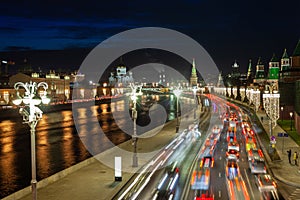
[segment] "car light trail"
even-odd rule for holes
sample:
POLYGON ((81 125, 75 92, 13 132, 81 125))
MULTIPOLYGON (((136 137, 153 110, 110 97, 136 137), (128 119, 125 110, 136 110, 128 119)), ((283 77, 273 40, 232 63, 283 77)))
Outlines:
POLYGON ((153 165, 153 162, 150 163, 146 166, 148 167, 145 167, 142 171, 135 179, 132 183, 124 192, 118 199, 118 200, 122 200, 124 197, 133 187, 138 181, 140 179, 141 175, 145 173, 145 171, 151 166, 149 165, 153 165))
POLYGON ((163 164, 169 159, 169 158, 173 153, 175 151, 171 151, 163 161, 162 165, 163 164))
POLYGON ((185 139, 181 139, 173 148, 174 151, 184 140, 185 139))
POLYGON ((164 150, 153 162, 153 164, 157 162, 163 154, 165 154, 166 151, 164 150))
POLYGON ((174 186, 175 186, 176 183, 179 177, 178 172, 175 176, 175 178, 174 178, 170 187, 171 192, 172 191, 174 186))
POLYGON ((165 174, 165 175, 162 180, 159 184, 157 188, 159 190, 160 190, 165 181, 168 176, 168 174, 165 174))
POLYGON ((177 138, 175 139, 169 144, 165 147, 166 150, 173 144, 178 140, 177 138))
POLYGON ((133 196, 133 197, 130 199, 135 200, 145 187, 149 182, 152 176, 156 171, 163 163, 162 160, 153 170, 149 176, 147 178, 143 184, 139 189, 133 196))

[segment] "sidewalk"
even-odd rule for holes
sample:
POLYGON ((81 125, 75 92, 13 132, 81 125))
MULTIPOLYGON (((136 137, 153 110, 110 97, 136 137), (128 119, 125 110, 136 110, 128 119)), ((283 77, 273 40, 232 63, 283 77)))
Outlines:
MULTIPOLYGON (((92 200, 90 199, 104 200, 111 199, 127 182, 134 174, 141 167, 149 161, 140 154, 138 156, 139 167, 135 168, 132 167, 132 154, 129 156, 122 157, 122 168, 126 168, 128 172, 122 172, 122 182, 115 182, 114 170, 94 158, 89 158, 93 160, 87 165, 67 175, 55 182, 41 188, 38 185, 37 198, 41 200, 54 200, 69 199, 92 200)), ((147 132, 151 137, 145 138, 140 138, 138 141, 138 152, 152 152, 161 148, 169 143, 176 135, 175 130, 176 120, 166 123, 162 129, 156 134, 152 133, 158 129, 147 132)), ((108 150, 98 155, 97 158, 100 158, 104 156, 111 158, 111 162, 114 162, 114 157, 120 155, 120 149, 131 151, 133 148, 131 139, 130 140, 108 150)), ((187 128, 188 125, 194 123, 194 116, 193 112, 190 112, 184 116, 184 120, 181 121, 180 128, 187 128)), ((32 198, 31 193, 19 199, 24 200, 31 200, 32 198)), ((4 198, 4 200, 18 199, 13 195, 4 198)), ((197 110, 197 118, 199 119, 200 112, 197 110)))
MULTIPOLYGON (((277 137, 278 133, 285 133, 285 132, 278 124, 273 130, 273 134, 276 138, 276 143, 275 148, 281 159, 280 161, 272 161, 267 155, 267 159, 269 166, 269 168, 273 174, 275 178, 283 182, 292 186, 299 187, 300 187, 300 177, 299 158, 298 161, 298 166, 294 166, 293 155, 293 154, 296 150, 299 154, 300 148, 291 137, 277 137), (292 151, 292 155, 291 160, 292 164, 289 164, 287 152, 290 148, 292 151)), ((259 110, 256 114, 262 125, 267 134, 270 135, 269 126, 269 122, 268 118, 265 113, 266 112, 260 111, 259 110), (263 121, 261 121, 261 117, 263 117, 263 121)), ((265 146, 265 150, 268 151, 268 147, 265 146)), ((268 152, 264 152, 265 154, 269 155, 268 152)))

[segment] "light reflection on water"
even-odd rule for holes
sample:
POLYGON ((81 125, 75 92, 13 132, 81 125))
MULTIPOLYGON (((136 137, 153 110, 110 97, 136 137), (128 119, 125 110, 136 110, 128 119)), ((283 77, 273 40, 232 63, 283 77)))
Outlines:
MULTIPOLYGON (((0 122, 0 134, 1 132, 0 140, 0 144, 1 156, 2 154, 0 161, 0 172, 1 176, 0 181, 0 185, 5 185, 9 188, 15 188, 17 187, 16 182, 16 176, 14 173, 15 168, 16 164, 16 155, 13 151, 13 146, 15 142, 15 138, 10 136, 15 133, 13 128, 15 125, 15 123, 8 120, 3 120, 5 121, 0 122)), ((0 188, 0 191, 7 192, 10 190, 0 188)))
MULTIPOLYGON (((37 178, 40 180, 86 159, 91 156, 79 138, 75 127, 71 110, 61 111, 43 114, 43 118, 39 122, 36 128, 36 149, 37 171, 37 178)), ((30 185, 31 175, 30 131, 29 126, 22 123, 22 116, 16 116, 16 117, 0 121, 0 199, 15 191, 30 185)), ((78 112, 80 123, 79 129, 87 131, 89 137, 85 137, 93 148, 93 153, 100 152, 109 147, 110 142, 108 137, 103 136, 101 141, 95 141, 92 136, 98 133, 99 122, 97 120, 97 116, 102 115, 100 120, 104 119, 103 128, 104 132, 110 130, 111 125, 115 130, 117 126, 113 121, 107 104, 101 104, 102 113, 98 113, 99 106, 93 106, 90 108, 78 108, 78 112), (87 118, 94 115, 94 122, 92 123, 87 118)), ((120 131, 116 133, 118 137, 122 135, 118 141, 123 142, 130 138, 120 131)))
MULTIPOLYGON (((126 125, 127 120, 123 119, 124 111, 128 110, 128 102, 122 101, 116 101, 109 104, 101 104, 98 106, 94 106, 87 108, 79 108, 75 111, 78 115, 78 121, 81 138, 78 135, 74 123, 72 110, 66 110, 48 113, 44 113, 36 128, 36 147, 37 169, 37 178, 40 180, 86 159, 92 156, 90 153, 96 154, 112 146, 112 143, 118 144, 130 139, 130 136, 124 133, 120 130, 118 125, 126 125), (99 123, 105 135, 101 134, 100 141, 93 139, 100 135, 99 128, 99 123), (119 124, 115 123, 112 111, 120 117, 119 124), (84 140, 91 148, 91 153, 87 151, 81 140, 84 140)), ((23 123, 21 116, 17 116, 8 120, 0 120, 0 198, 4 197, 18 190, 30 185, 31 175, 30 129, 28 125, 23 123)), ((169 116, 175 116, 172 109, 169 116)), ((171 100, 171 107, 173 106, 171 100)))

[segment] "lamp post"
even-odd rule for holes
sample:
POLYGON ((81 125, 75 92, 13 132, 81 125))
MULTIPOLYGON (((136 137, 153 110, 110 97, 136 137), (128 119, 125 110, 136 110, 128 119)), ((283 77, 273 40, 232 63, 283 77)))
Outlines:
POLYGON ((182 91, 182 90, 178 88, 174 90, 173 93, 175 94, 176 98, 177 105, 176 108, 176 116, 177 120, 176 127, 176 133, 178 133, 179 129, 179 98, 182 91))
POLYGON ((38 122, 42 117, 42 112, 37 106, 41 104, 49 104, 50 100, 47 96, 47 91, 48 87, 47 83, 43 82, 38 83, 29 81, 31 83, 26 83, 18 82, 13 86, 17 91, 17 97, 11 101, 16 105, 20 105, 23 102, 25 106, 20 108, 19 112, 23 117, 23 121, 30 126, 31 146, 31 156, 32 178, 31 182, 32 192, 32 199, 35 200, 37 199, 37 190, 36 186, 37 182, 36 177, 36 156, 35 133, 35 128, 38 122), (26 90, 23 98, 20 97, 18 89, 22 87, 26 90), (41 95, 41 97, 38 96, 37 91, 41 86, 44 90, 41 95))
POLYGON ((263 98, 263 105, 270 120, 270 133, 271 137, 273 135, 272 133, 273 127, 274 129, 277 124, 277 120, 279 119, 279 103, 280 95, 277 90, 274 89, 274 86, 270 85, 266 85, 266 90, 264 91, 263 98))
POLYGON ((192 88, 194 97, 195 104, 194 111, 194 121, 196 118, 197 102, 196 95, 198 89, 197 86, 192 88))
POLYGON ((291 121, 290 125, 290 129, 292 132, 292 122, 293 112, 288 113, 290 114, 290 123, 291 121))
POLYGON ((252 99, 253 97, 252 101, 253 100, 255 112, 257 112, 259 107, 260 101, 260 91, 258 90, 252 90, 252 99))
POLYGON ((136 105, 138 96, 142 95, 141 88, 142 90, 142 86, 137 86, 133 84, 130 85, 132 91, 131 95, 131 99, 133 103, 132 114, 134 128, 133 126, 133 133, 132 137, 134 150, 133 158, 133 162, 132 166, 134 167, 138 167, 137 147, 137 139, 138 141, 136 130, 136 126, 137 112, 136 105), (138 92, 136 91, 139 90, 138 92))
POLYGON ((283 108, 284 110, 283 106, 280 107, 281 111, 281 120, 283 123, 283 108))

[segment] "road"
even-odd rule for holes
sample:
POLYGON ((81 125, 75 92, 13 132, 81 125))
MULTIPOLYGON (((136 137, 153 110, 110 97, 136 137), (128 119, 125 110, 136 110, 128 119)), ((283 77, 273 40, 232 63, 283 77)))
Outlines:
MULTIPOLYGON (((169 164, 176 162, 179 169, 178 173, 169 173, 167 168, 157 168, 157 165, 153 165, 150 172, 140 174, 135 177, 131 183, 139 176, 141 181, 134 185, 135 190, 130 190, 131 196, 118 199, 173 199, 177 200, 182 199, 195 199, 195 195, 205 194, 206 199, 217 199, 221 200, 228 199, 247 199, 251 200, 264 199, 256 184, 256 175, 251 172, 249 166, 248 156, 246 152, 246 138, 242 132, 241 122, 243 117, 240 108, 229 104, 223 100, 215 98, 211 100, 217 105, 217 108, 206 110, 202 118, 202 122, 200 126, 209 120, 209 126, 206 132, 202 132, 202 136, 198 138, 193 138, 190 140, 185 140, 169 158, 167 162, 169 164), (237 116, 236 131, 236 141, 239 145, 239 158, 237 162, 237 168, 235 178, 230 178, 226 172, 228 170, 227 165, 226 153, 228 148, 227 131, 229 130, 228 123, 223 123, 223 119, 219 115, 226 112, 233 113, 237 116), (215 126, 222 127, 220 134, 220 138, 218 142, 214 143, 211 137, 215 126), (211 161, 207 162, 207 146, 213 148, 211 161), (178 174, 178 181, 175 182, 176 179, 178 174), (138 196, 134 194, 138 191, 138 196), (208 184, 207 189, 205 184, 208 184)), ((300 191, 292 191, 292 188, 285 187, 286 192, 294 192, 296 196, 300 191)), ((131 185, 129 184, 119 193, 121 194, 131 185)), ((167 158, 161 157, 158 163, 167 158)), ((279 199, 283 199, 282 196, 279 191, 279 199)), ((259 143, 256 148, 260 149, 259 143)), ((179 143, 174 143, 172 147, 179 143)), ((282 183, 278 183, 280 188, 282 183)))
MULTIPOLYGON (((179 177, 173 190, 174 199, 180 199, 183 187, 186 183, 187 178, 189 175, 191 166, 195 159, 195 155, 198 153, 203 141, 205 134, 202 133, 202 135, 200 138, 198 134, 191 132, 184 131, 168 145, 167 145, 165 150, 157 155, 155 160, 153 160, 153 165, 149 166, 145 166, 141 169, 140 173, 136 174, 126 185, 113 199, 151 199, 154 197, 158 187, 163 178, 166 173, 166 168, 163 168, 175 162, 178 162, 179 177), (161 166, 156 169, 155 167, 159 165, 161 166), (182 142, 179 144, 180 140, 182 142)), ((210 118, 210 113, 208 109, 200 116, 203 122, 210 118)), ((186 124, 182 127, 188 127, 190 124, 186 124)), ((157 199, 164 198, 162 197, 157 197, 157 199)), ((160 194, 160 196, 164 196, 165 194, 160 194)))

